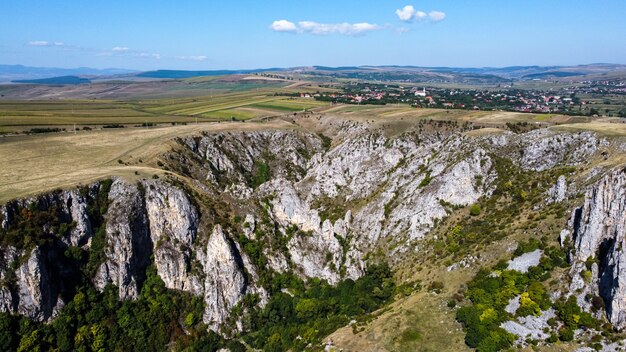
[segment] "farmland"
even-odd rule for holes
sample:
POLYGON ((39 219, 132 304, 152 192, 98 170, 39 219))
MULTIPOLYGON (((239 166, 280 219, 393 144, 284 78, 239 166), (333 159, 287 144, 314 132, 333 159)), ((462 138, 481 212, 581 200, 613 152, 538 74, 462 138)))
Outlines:
POLYGON ((290 97, 276 94, 289 91, 282 89, 278 90, 266 89, 264 90, 218 94, 201 97, 185 98, 149 99, 128 101, 108 100, 0 100, 0 133, 27 131, 35 127, 60 127, 71 129, 75 123, 77 128, 92 127, 115 124, 124 125, 183 124, 197 121, 202 122, 229 120, 244 120, 277 115, 327 106, 326 102, 318 102, 312 99, 290 97))

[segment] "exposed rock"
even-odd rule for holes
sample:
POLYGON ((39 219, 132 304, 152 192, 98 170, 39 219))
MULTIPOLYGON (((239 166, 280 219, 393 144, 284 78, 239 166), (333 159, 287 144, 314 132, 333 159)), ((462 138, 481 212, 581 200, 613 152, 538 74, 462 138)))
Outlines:
POLYGON ((9 225, 9 204, 5 204, 1 206, 0 207, 0 229, 5 230, 7 230, 9 225))
POLYGON ((519 307, 521 306, 520 300, 520 296, 515 296, 517 297, 512 298, 509 302, 505 308, 505 311, 510 314, 514 315, 519 307))
POLYGON ((255 231, 256 229, 256 221, 255 217, 251 214, 247 214, 243 223, 243 230, 244 234, 248 239, 252 239, 255 231))
MULTIPOLYGON (((16 250, 12 247, 9 246, 5 248, 0 248, 0 282, 5 283, 9 283, 11 280, 10 276, 13 274, 11 268, 11 264, 18 259, 18 254, 16 250)), ((13 297, 10 289, 7 284, 0 287, 0 311, 6 312, 10 312, 14 310, 14 306, 13 297)))
POLYGON ((39 248, 35 248, 28 256, 28 259, 16 270, 17 284, 17 312, 23 315, 38 321, 44 321, 51 317, 56 300, 52 293, 51 284, 52 284, 44 256, 39 248))
POLYGON ((548 320, 556 316, 555 312, 551 307, 549 310, 545 311, 538 317, 532 315, 518 318, 517 321, 508 321, 501 324, 501 327, 510 333, 518 336, 518 341, 523 344, 526 338, 530 338, 538 340, 546 340, 550 335, 543 330, 549 327, 548 320))
POLYGON ((203 292, 198 279, 187 272, 192 256, 192 251, 197 232, 199 221, 199 214, 182 189, 159 182, 149 181, 144 183, 146 190, 146 207, 150 230, 150 234, 153 245, 154 261, 157 272, 167 288, 187 291, 197 294, 203 292))
MULTIPOLYGON (((65 209, 70 215, 72 222, 75 226, 70 230, 70 234, 68 239, 69 245, 76 246, 87 244, 88 239, 93 235, 92 227, 87 210, 87 200, 85 196, 81 195, 78 190, 74 189, 74 190, 63 192, 63 203, 66 207, 65 209)), ((93 192, 94 190, 94 186, 88 188, 93 192)), ((97 190, 97 185, 95 187, 97 190)))
POLYGON ((524 134, 521 140, 522 156, 520 161, 522 166, 530 170, 541 171, 557 166, 574 165, 584 162, 601 146, 607 145, 607 141, 602 139, 598 139, 595 134, 591 132, 569 133, 558 133, 548 129, 540 129, 524 134))
MULTIPOLYGON (((305 203, 301 201, 294 188, 284 180, 277 180, 270 186, 277 193, 272 202, 273 215, 283 228, 287 228, 293 224, 297 226, 303 231, 312 233, 303 237, 299 235, 293 237, 288 243, 288 247, 292 262, 296 264, 307 277, 319 277, 327 280, 331 283, 336 283, 339 279, 339 275, 336 271, 331 269, 331 265, 337 268, 341 265, 342 255, 341 245, 335 235, 334 227, 328 218, 322 223, 316 210, 311 210, 305 203)), ((345 234, 345 225, 339 223, 337 227, 342 229, 345 234)))
POLYGON ((605 301, 608 318, 615 327, 622 329, 626 327, 626 269, 626 255, 624 251, 626 239, 626 170, 617 170, 604 177, 589 190, 585 194, 584 204, 574 211, 566 229, 561 235, 563 240, 572 239, 574 249, 570 253, 572 283, 569 288, 571 292, 581 289, 593 293, 597 292, 605 301), (597 262, 597 273, 589 272, 592 282, 585 282, 582 277, 585 270, 588 257, 597 262))
POLYGON ((99 184, 95 183, 87 187, 85 193, 78 189, 67 190, 63 191, 57 191, 35 197, 13 201, 3 205, 0 208, 0 229, 7 230, 16 217, 19 210, 25 208, 33 207, 40 210, 47 210, 53 208, 58 212, 59 220, 64 223, 70 224, 68 233, 62 234, 62 239, 67 245, 76 246, 88 245, 88 240, 93 234, 92 226, 87 209, 88 198, 96 197, 99 184))
POLYGON ((229 314, 231 308, 241 300, 246 293, 248 287, 248 283, 243 270, 243 262, 239 253, 231 242, 225 235, 221 227, 216 225, 206 247, 206 252, 198 252, 199 259, 203 266, 205 274, 204 287, 204 298, 206 306, 203 317, 203 321, 208 324, 209 328, 215 331, 219 331, 219 328, 229 314))
POLYGON ((565 200, 567 196, 567 184, 565 176, 561 175, 558 179, 555 185, 549 189, 548 193, 549 199, 548 203, 557 203, 561 202, 565 200))
POLYGON ((509 261, 507 270, 516 270, 521 272, 526 273, 530 267, 539 265, 540 261, 543 251, 538 249, 532 252, 526 253, 509 261))
POLYGON ((119 296, 122 300, 136 298, 140 291, 141 285, 145 277, 145 269, 150 264, 151 245, 148 222, 143 197, 137 185, 131 185, 118 178, 113 182, 109 195, 110 204, 106 216, 106 237, 105 260, 100 266, 93 282, 97 288, 102 289, 110 282, 119 288, 119 296))

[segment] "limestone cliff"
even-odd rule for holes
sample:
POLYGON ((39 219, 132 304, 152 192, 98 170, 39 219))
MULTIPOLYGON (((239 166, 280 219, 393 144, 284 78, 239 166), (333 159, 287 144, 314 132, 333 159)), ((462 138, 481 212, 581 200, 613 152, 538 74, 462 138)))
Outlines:
POLYGON ((584 299, 585 294, 593 294, 601 296, 605 302, 607 315, 612 324, 621 329, 626 328, 626 170, 621 169, 604 176, 585 193, 583 204, 574 211, 566 229, 561 233, 562 241, 570 240, 574 243, 570 254, 572 265, 570 273, 573 282, 570 286, 570 292, 575 293, 579 292, 579 303, 583 306, 590 306, 584 299), (584 272, 590 272, 590 276, 585 281, 584 272))
MULTIPOLYGON (((343 122, 335 128, 332 142, 317 134, 300 130, 271 130, 204 133, 198 136, 179 138, 175 148, 162 156, 162 162, 176 177, 130 182, 116 178, 107 189, 101 181, 86 187, 55 192, 27 199, 12 201, 0 207, 0 222, 3 239, 0 246, 0 309, 44 321, 51 319, 68 297, 72 283, 67 276, 81 276, 80 264, 65 256, 66 250, 79 248, 95 256, 93 276, 85 278, 102 291, 109 284, 117 287, 120 301, 138 298, 149 267, 153 266, 167 288, 187 292, 202 298, 205 306, 203 321, 216 332, 229 320, 231 311, 249 295, 256 295, 260 306, 267 302, 268 291, 260 277, 273 272, 293 272, 303 278, 322 278, 333 284, 362 276, 368 254, 391 242, 390 260, 402 260, 401 254, 416 250, 414 244, 427 238, 436 223, 448 216, 450 207, 463 208, 492 195, 500 176, 496 164, 502 159, 523 170, 541 171, 564 165, 582 165, 608 142, 592 133, 557 132, 545 129, 521 134, 507 132, 471 134, 468 130, 428 133, 409 130, 391 136, 369 123, 343 122), (24 243, 16 235, 33 230, 44 241, 24 243), (259 252, 251 253, 249 243, 258 244, 259 252)), ((626 200, 623 169, 602 177, 586 194, 583 206, 575 211, 563 238, 572 238, 572 291, 585 287, 579 276, 591 256, 596 259, 592 288, 606 300, 609 318, 617 327, 626 327, 626 275, 623 251, 626 200)), ((573 192, 563 176, 547 194, 544 203, 562 202, 573 192)))

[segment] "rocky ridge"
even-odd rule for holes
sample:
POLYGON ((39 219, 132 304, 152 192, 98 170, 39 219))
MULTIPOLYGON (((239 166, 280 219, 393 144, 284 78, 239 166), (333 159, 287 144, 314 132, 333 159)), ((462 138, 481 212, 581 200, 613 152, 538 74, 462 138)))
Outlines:
MULTIPOLYGON (((394 254, 413 250, 411 244, 425 239, 435 223, 448 215, 448 206, 464 207, 492 194, 498 176, 495 166, 498 158, 505 158, 522 169, 540 171, 560 165, 580 165, 609 142, 588 132, 572 133, 543 129, 519 135, 508 132, 486 135, 472 135, 461 132, 422 134, 410 130, 390 138, 373 125, 344 122, 330 147, 316 134, 294 130, 210 133, 178 139, 178 148, 163 157, 166 167, 187 179, 189 187, 171 181, 147 180, 134 185, 121 179, 114 180, 107 195, 108 207, 103 216, 105 224, 103 258, 91 280, 101 291, 108 283, 117 286, 120 300, 137 298, 148 266, 153 265, 167 288, 189 292, 204 299, 206 309, 203 319, 215 332, 226 322, 231 310, 248 294, 258 295, 262 306, 267 299, 267 294, 257 272, 268 270, 279 272, 293 271, 305 278, 317 277, 333 283, 362 275, 368 254, 383 243, 396 242, 394 254), (284 241, 270 240, 263 248, 268 267, 258 267, 242 246, 240 234, 250 241, 264 241, 268 235, 284 241), (210 206, 199 201, 197 193, 207 198, 223 201, 240 220, 223 223, 210 206)), ((68 271, 50 262, 69 246, 90 250, 96 232, 89 206, 103 184, 97 183, 81 191, 74 189, 7 203, 0 208, 2 230, 10 231, 24 209, 54 210, 66 231, 43 224, 41 228, 55 239, 52 246, 1 246, 0 281, 9 283, 0 287, 0 309, 19 313, 38 320, 49 320, 63 304, 68 289, 50 279, 68 271)), ((621 281, 625 274, 619 269, 623 262, 624 220, 623 173, 615 172, 585 196, 585 204, 576 211, 563 238, 570 238, 575 244, 572 291, 582 287, 576 276, 590 257, 602 257, 591 269, 598 292, 608 303, 607 312, 614 325, 623 327, 626 320, 621 281)), ((560 179, 548 196, 555 203, 567 198, 567 181, 560 179)))

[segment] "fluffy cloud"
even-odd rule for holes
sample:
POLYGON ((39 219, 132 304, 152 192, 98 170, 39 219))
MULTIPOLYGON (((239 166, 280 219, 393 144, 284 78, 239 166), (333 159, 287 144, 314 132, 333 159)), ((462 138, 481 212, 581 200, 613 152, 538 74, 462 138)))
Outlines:
POLYGON ((444 20, 446 16, 444 12, 438 11, 432 11, 428 13, 420 10, 416 10, 413 5, 407 5, 400 9, 397 9, 395 13, 401 21, 408 22, 413 20, 420 21, 429 20, 432 22, 439 22, 444 20))
POLYGON ((384 27, 378 25, 365 22, 359 23, 333 23, 335 24, 320 23, 312 21, 301 21, 296 24, 286 20, 282 20, 278 21, 274 21, 270 27, 273 30, 278 32, 307 33, 318 35, 338 34, 350 36, 357 36, 362 35, 368 32, 383 29, 384 27))
POLYGON ((292 22, 285 20, 278 20, 273 22, 270 26, 270 27, 273 31, 282 32, 297 32, 298 30, 297 26, 292 22))
POLYGON ((28 44, 28 45, 33 46, 44 46, 48 47, 57 46, 64 46, 66 45, 62 42, 58 42, 40 41, 30 41, 28 44))
POLYGON ((431 11, 428 15, 431 21, 435 22, 439 22, 444 20, 446 16, 447 15, 443 12, 439 11, 431 11))
POLYGON ((407 22, 412 20, 416 13, 416 12, 415 8, 411 5, 406 5, 408 6, 405 6, 401 9, 397 9, 395 13, 401 21, 403 21, 407 22))
POLYGON ((126 52, 130 50, 128 47, 124 47, 116 46, 118 47, 113 47, 111 50, 111 51, 116 52, 126 52))

